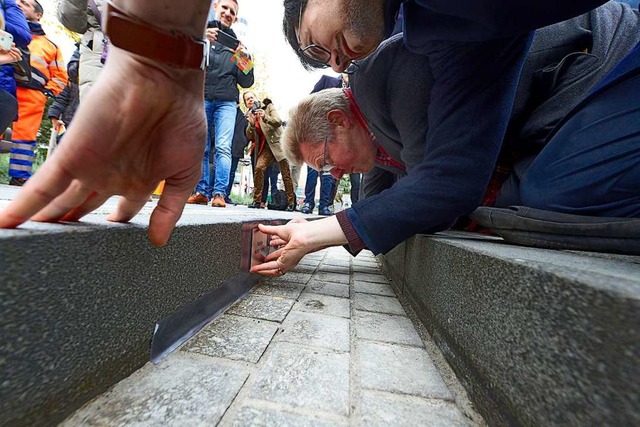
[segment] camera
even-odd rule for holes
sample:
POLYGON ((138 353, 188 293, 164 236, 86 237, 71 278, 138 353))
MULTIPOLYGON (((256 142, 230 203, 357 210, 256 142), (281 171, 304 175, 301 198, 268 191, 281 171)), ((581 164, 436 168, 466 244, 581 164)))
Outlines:
POLYGON ((261 109, 261 105, 260 101, 256 100, 251 108, 249 108, 249 110, 250 112, 255 114, 257 110, 261 109))

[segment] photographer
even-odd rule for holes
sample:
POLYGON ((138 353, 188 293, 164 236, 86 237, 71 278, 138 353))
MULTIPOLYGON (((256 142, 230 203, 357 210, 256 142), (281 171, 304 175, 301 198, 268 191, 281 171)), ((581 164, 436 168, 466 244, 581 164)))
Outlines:
POLYGON ((205 111, 207 123, 207 137, 202 160, 201 176, 194 193, 186 202, 193 204, 207 204, 212 199, 212 207, 226 207, 225 197, 228 196, 227 191, 232 160, 231 149, 236 119, 237 102, 239 97, 238 85, 244 88, 250 87, 254 81, 253 68, 245 68, 246 64, 234 60, 240 46, 235 33, 230 27, 237 19, 238 3, 234 0, 216 0, 213 5, 217 19, 208 23, 205 36, 211 43, 209 51, 209 63, 206 70, 205 85, 205 111), (211 176, 209 165, 209 154, 213 144, 215 144, 215 177, 211 176))
POLYGON ((280 145, 280 140, 282 133, 282 122, 272 102, 267 98, 260 104, 253 92, 248 91, 243 94, 243 99, 248 111, 247 119, 249 123, 247 129, 247 137, 254 145, 252 149, 256 159, 254 173, 254 187, 253 202, 248 207, 253 208, 260 208, 265 174, 268 167, 275 161, 279 163, 287 197, 287 206, 286 211, 295 211, 295 197, 289 164, 285 157, 280 145))

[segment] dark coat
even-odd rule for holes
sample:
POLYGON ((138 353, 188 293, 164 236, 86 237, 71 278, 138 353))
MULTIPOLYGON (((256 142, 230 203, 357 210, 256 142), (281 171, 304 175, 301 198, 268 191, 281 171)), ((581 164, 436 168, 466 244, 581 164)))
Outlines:
MULTIPOLYGON (((509 121, 520 75, 526 55, 531 45, 531 37, 521 32, 541 23, 551 23, 583 10, 587 10, 598 2, 590 1, 581 2, 542 0, 534 3, 514 0, 500 2, 510 12, 510 16, 490 16, 477 8, 495 11, 501 8, 488 7, 487 0, 427 0, 404 4, 404 49, 399 43, 383 55, 378 55, 379 64, 363 66, 378 68, 378 81, 367 83, 366 89, 359 88, 358 77, 373 77, 371 71, 359 70, 350 82, 357 97, 369 92, 365 99, 358 100, 368 121, 377 125, 372 130, 389 155, 405 163, 408 174, 388 190, 366 199, 345 212, 350 222, 367 247, 375 253, 384 253, 416 233, 439 231, 448 228, 457 218, 470 212, 480 204, 499 154, 509 121), (440 9, 449 13, 448 17, 432 15, 440 9), (401 76, 415 76, 410 85, 401 76), (429 3, 431 9, 419 10, 422 3, 429 3), (464 25, 456 19, 469 19, 464 25), (493 39, 498 33, 506 38, 493 39)), ((393 19, 388 19, 388 27, 392 28, 393 19)))
POLYGON ((67 66, 67 71, 69 78, 67 85, 63 91, 55 97, 54 101, 50 106, 47 114, 49 118, 56 118, 61 119, 67 127, 71 122, 79 104, 79 94, 78 73, 80 54, 79 50, 76 50, 73 55, 67 66))
POLYGON ((248 144, 248 140, 246 134, 246 130, 248 122, 245 116, 242 111, 238 107, 237 111, 231 150, 233 157, 242 158, 244 157, 244 149, 248 144))
MULTIPOLYGON (((211 101, 230 101, 237 102, 239 98, 239 92, 237 84, 244 88, 248 88, 254 84, 254 71, 253 69, 246 74, 238 68, 238 67, 232 60, 234 52, 230 49, 217 42, 213 42, 210 47, 209 56, 209 64, 206 69, 205 88, 205 99, 211 101)), ((236 34, 231 28, 221 30, 237 38, 236 34)), ((209 23, 209 27, 216 26, 217 21, 213 21, 209 23)))

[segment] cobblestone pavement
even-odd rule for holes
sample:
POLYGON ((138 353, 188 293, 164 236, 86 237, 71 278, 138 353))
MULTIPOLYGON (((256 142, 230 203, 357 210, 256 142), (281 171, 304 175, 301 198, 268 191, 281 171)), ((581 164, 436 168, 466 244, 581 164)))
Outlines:
POLYGON ((387 426, 474 426, 478 424, 462 414, 468 404, 452 384, 451 373, 438 369, 426 349, 435 347, 432 342, 425 342, 408 317, 370 252, 364 252, 354 259, 343 248, 331 248, 305 257, 297 268, 280 278, 266 281, 212 322, 179 349, 156 366, 150 363, 77 411, 60 425, 67 426, 91 425, 182 426, 214 425, 229 426, 336 426, 356 425, 387 426))

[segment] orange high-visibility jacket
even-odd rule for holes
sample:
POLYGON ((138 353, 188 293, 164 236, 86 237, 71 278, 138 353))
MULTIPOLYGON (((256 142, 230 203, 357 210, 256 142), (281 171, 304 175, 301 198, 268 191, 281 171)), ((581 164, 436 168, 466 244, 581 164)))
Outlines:
POLYGON ((45 92, 50 92, 54 95, 59 94, 64 88, 68 81, 66 66, 59 48, 44 35, 31 34, 33 38, 28 47, 30 52, 30 62, 32 74, 31 81, 25 84, 18 84, 18 86, 38 90, 45 92))

